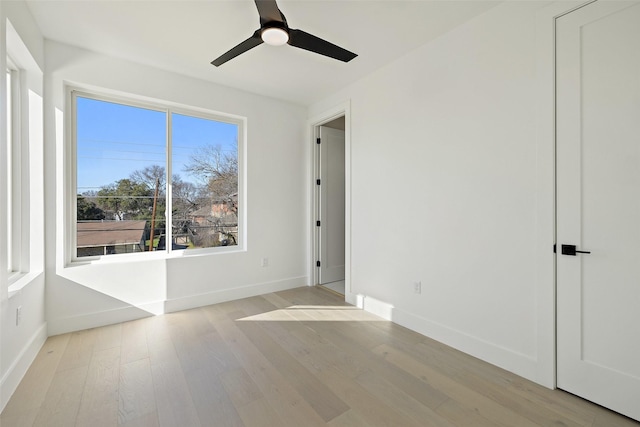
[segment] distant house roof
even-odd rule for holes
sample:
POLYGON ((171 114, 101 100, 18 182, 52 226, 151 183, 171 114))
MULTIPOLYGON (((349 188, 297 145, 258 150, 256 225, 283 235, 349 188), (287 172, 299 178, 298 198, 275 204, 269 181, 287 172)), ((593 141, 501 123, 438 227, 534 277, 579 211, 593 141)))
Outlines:
POLYGON ((126 220, 122 221, 109 221, 77 222, 77 247, 111 246, 129 244, 135 244, 141 242, 146 225, 146 221, 142 220, 126 220))

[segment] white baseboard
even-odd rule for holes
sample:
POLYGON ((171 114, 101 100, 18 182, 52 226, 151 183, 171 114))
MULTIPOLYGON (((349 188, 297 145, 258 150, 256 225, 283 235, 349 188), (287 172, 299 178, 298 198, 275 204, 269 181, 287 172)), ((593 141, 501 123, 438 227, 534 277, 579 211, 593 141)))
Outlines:
POLYGON ((32 363, 45 342, 47 338, 47 323, 43 323, 33 335, 14 361, 13 360, 7 371, 0 381, 0 413, 4 409, 10 398, 13 394, 32 363))
POLYGON ((306 286, 307 276, 299 277, 215 291, 210 293, 194 295, 163 301, 155 301, 135 306, 122 307, 117 309, 49 320, 48 335, 50 336, 114 324, 138 319, 154 315, 190 309, 202 306, 284 290, 302 286, 306 286))
POLYGON ((388 303, 361 295, 349 294, 346 299, 350 303, 369 312, 407 328, 499 367, 509 371, 537 383, 537 370, 535 358, 529 356, 478 338, 406 311, 399 309, 388 303))
POLYGON ((235 288, 229 288, 208 293, 167 300, 165 304, 165 311, 166 313, 190 309, 203 306, 244 298, 305 286, 307 286, 308 276, 300 276, 281 280, 249 285, 235 288))
POLYGON ((51 336, 93 328, 134 320, 154 315, 155 313, 136 307, 130 306, 111 310, 84 314, 62 318, 54 319, 49 319, 48 335, 51 336))
POLYGON ((345 290, 345 301, 350 304, 362 309, 363 309, 363 297, 360 295, 354 294, 345 290))

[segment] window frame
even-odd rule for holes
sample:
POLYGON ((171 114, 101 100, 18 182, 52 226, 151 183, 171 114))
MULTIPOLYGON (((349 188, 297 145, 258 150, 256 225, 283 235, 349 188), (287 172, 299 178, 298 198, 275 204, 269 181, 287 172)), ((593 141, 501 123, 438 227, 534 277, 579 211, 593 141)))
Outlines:
POLYGON ((11 58, 7 54, 6 61, 6 70, 9 86, 9 90, 7 94, 7 132, 7 169, 6 173, 7 183, 7 263, 8 283, 9 287, 27 272, 28 264, 24 250, 28 248, 28 242, 24 240, 23 230, 22 199, 22 170, 25 166, 22 160, 23 143, 22 134, 23 119, 22 102, 22 87, 21 80, 23 73, 11 58))
MULTIPOLYGON (((68 182, 66 200, 66 230, 65 234, 66 246, 66 266, 86 263, 158 259, 198 255, 210 255, 224 253, 246 251, 246 190, 245 186, 246 168, 246 146, 247 118, 208 109, 123 93, 69 85, 66 87, 67 119, 67 159, 69 166, 65 176, 68 182), (188 249, 173 249, 171 244, 167 244, 164 250, 146 252, 77 257, 77 250, 77 133, 77 97, 79 97, 165 113, 166 118, 165 165, 165 190, 167 202, 165 220, 167 224, 172 224, 172 125, 172 114, 177 114, 236 125, 238 130, 237 138, 238 184, 238 245, 188 249)), ((173 226, 167 227, 166 242, 172 242, 173 226)))

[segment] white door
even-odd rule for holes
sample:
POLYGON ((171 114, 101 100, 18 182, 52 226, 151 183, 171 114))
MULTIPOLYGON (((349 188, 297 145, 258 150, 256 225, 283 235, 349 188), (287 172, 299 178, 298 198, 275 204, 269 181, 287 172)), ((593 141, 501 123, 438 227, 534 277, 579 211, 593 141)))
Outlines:
MULTIPOLYGON (((598 1, 557 19, 557 354, 557 386, 561 388, 640 421, 640 2, 598 1), (562 245, 576 245, 576 250, 591 252, 563 255, 562 245)), ((565 246, 564 251, 571 253, 573 248, 565 246)))
POLYGON ((320 225, 320 262, 319 283, 324 284, 344 280, 345 273, 345 131, 322 126, 320 126, 320 213, 319 217, 320 225))

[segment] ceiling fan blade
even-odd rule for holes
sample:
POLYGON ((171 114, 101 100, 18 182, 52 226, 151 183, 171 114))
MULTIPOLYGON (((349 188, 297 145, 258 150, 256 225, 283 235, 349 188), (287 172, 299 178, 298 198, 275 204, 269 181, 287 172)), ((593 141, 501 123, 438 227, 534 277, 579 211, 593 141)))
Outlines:
POLYGON ((256 30, 252 36, 239 44, 210 63, 215 66, 218 67, 226 62, 247 51, 263 43, 263 41, 260 35, 260 30, 256 30))
POLYGON ((289 39, 288 44, 293 46, 320 54, 329 57, 345 62, 348 62, 358 55, 306 32, 295 29, 289 29, 289 39))
POLYGON ((255 0, 256 5, 260 16, 260 23, 263 27, 266 23, 272 22, 276 22, 285 23, 284 17, 280 11, 275 0, 255 0))

